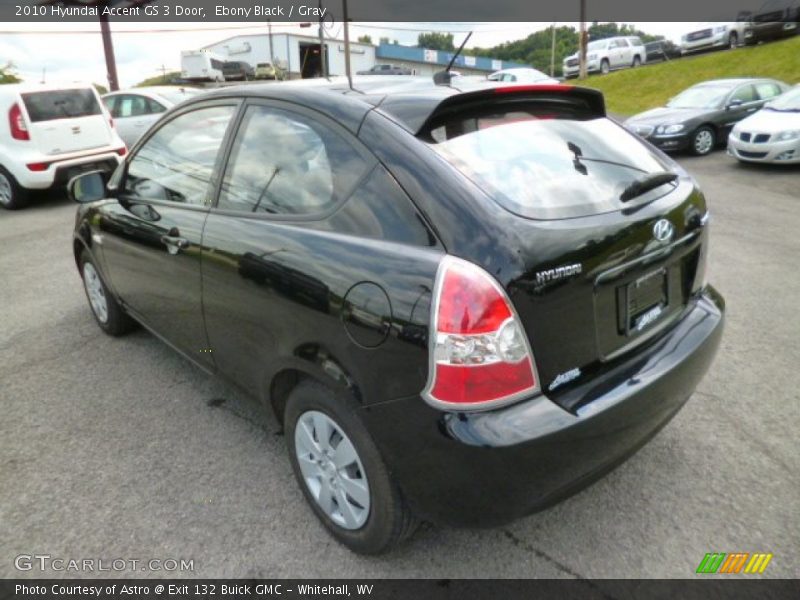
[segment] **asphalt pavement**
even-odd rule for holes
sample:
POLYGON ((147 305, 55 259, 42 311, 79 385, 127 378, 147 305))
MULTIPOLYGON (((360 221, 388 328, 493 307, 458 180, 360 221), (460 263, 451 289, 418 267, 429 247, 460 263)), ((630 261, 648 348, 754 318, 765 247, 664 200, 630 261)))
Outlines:
POLYGON ((494 530, 458 530, 426 526, 393 554, 376 558, 354 556, 330 538, 306 505, 289 466, 284 442, 272 415, 231 386, 205 374, 143 330, 117 340, 104 335, 94 323, 73 260, 70 243, 75 209, 61 194, 42 195, 29 209, 0 215, 0 577, 80 576, 76 571, 17 570, 18 556, 47 555, 54 559, 192 560, 193 571, 126 570, 101 574, 107 576, 456 578, 461 577, 690 578, 706 552, 769 552, 774 555, 764 577, 800 577, 800 264, 800 169, 741 166, 718 151, 707 158, 678 158, 701 184, 713 213, 709 280, 727 297, 727 327, 716 362, 682 412, 641 451, 598 483, 550 509, 494 530))

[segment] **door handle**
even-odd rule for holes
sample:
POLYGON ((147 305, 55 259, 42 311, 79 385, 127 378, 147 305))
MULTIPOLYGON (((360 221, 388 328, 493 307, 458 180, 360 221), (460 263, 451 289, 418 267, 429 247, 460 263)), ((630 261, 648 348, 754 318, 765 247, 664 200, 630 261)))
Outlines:
POLYGON ((188 240, 180 236, 180 234, 177 228, 173 228, 165 235, 161 236, 161 242, 165 244, 169 253, 173 255, 177 254, 177 252, 188 247, 190 244, 188 240))

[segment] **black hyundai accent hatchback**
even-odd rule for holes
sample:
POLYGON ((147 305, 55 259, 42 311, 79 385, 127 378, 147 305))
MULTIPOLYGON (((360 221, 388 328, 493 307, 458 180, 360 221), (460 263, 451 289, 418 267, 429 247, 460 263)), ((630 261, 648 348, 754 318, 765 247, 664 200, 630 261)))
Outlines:
POLYGON ((138 143, 107 183, 96 172, 72 180, 69 191, 79 203, 73 250, 95 318, 105 332, 120 336, 136 321, 207 371, 224 376, 267 404, 283 425, 292 466, 311 508, 337 539, 358 553, 384 552, 409 534, 419 519, 453 525, 496 525, 527 514, 582 488, 624 460, 664 426, 690 396, 712 361, 722 333, 724 300, 705 281, 708 211, 694 180, 667 157, 607 118, 598 91, 555 85, 463 89, 380 83, 380 87, 251 86, 208 94, 173 109, 138 143))

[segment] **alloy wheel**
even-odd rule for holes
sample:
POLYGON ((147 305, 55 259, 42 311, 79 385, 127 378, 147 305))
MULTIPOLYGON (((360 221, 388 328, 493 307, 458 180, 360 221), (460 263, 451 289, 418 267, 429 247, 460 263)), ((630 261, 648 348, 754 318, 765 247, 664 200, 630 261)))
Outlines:
POLYGON ((345 529, 354 530, 361 528, 367 521, 370 510, 370 489, 362 462, 354 445, 339 425, 325 413, 311 410, 300 415, 295 428, 295 454, 306 486, 311 495, 327 517, 337 525, 345 529))
POLYGON ((714 138, 712 133, 708 129, 703 129, 696 134, 694 138, 694 149, 698 154, 703 155, 710 152, 714 143, 714 138))
POLYGON ((108 319, 108 306, 104 287, 95 268, 91 263, 87 262, 84 266, 83 271, 84 286, 92 308, 96 316, 101 323, 106 323, 108 319))

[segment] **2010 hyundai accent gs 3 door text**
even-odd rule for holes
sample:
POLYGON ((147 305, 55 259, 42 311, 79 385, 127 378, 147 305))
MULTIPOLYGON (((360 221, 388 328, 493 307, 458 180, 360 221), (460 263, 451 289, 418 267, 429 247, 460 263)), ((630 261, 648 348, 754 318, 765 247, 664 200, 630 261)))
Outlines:
POLYGON ((79 206, 74 237, 74 254, 96 321, 107 334, 120 335, 137 321, 201 367, 230 379, 266 403, 284 426, 290 461, 310 507, 338 540, 359 553, 384 552, 412 532, 418 518, 453 525, 496 525, 527 514, 582 488, 624 460, 664 426, 690 396, 712 361, 722 333, 724 300, 705 281, 708 211, 694 180, 663 154, 605 117, 602 95, 591 90, 555 85, 488 87, 468 91, 432 86, 382 83, 356 85, 362 93, 290 85, 229 88, 191 100, 169 113, 142 139, 107 183, 94 173, 74 179, 69 187, 79 206))

